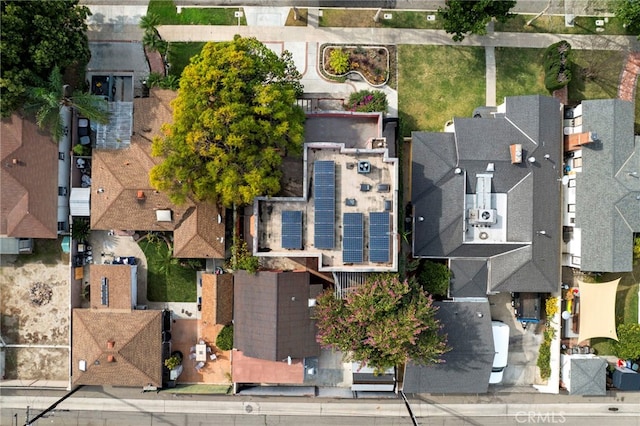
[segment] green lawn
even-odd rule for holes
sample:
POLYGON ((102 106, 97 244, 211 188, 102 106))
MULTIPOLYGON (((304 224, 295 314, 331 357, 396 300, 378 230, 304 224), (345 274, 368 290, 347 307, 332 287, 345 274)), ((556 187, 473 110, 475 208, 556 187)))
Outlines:
POLYGON ((627 57, 620 51, 594 50, 572 50, 572 59, 574 63, 572 70, 573 76, 569 86, 569 99, 572 101, 578 101, 586 99, 599 99, 616 98, 617 94, 620 75, 627 57))
POLYGON ((174 388, 168 388, 161 391, 164 392, 174 394, 230 394, 231 390, 231 386, 227 385, 220 385, 198 384, 194 384, 192 385, 179 385, 174 388))
POLYGON ((475 47, 443 46, 427 46, 399 45, 398 50, 398 88, 399 96, 398 103, 402 135, 409 136, 411 131, 421 130, 428 131, 442 131, 444 124, 455 116, 462 117, 470 117, 475 107, 485 104, 485 54, 483 48, 475 47))
MULTIPOLYGON (((150 0, 148 8, 148 13, 155 13, 160 19, 160 25, 237 25, 239 20, 233 15, 240 8, 183 8, 180 14, 177 13, 177 9, 173 1, 169 0, 150 0)), ((240 25, 246 25, 246 18, 243 16, 240 20, 240 25)))
POLYGON ((506 96, 513 96, 537 94, 546 95, 550 95, 544 84, 544 71, 542 63, 543 59, 544 49, 518 48, 505 48, 499 47, 495 49, 496 61, 496 88, 497 102, 499 105, 506 96))
POLYGON ((363 27, 378 28, 382 27, 399 28, 432 29, 443 29, 442 20, 427 21, 427 15, 434 15, 436 12, 418 11, 406 11, 390 10, 382 11, 379 16, 378 22, 373 21, 378 10, 368 9, 361 10, 349 9, 322 9, 322 15, 319 19, 319 26, 324 27, 363 27), (392 14, 392 19, 383 19, 384 14, 392 14))
POLYGON ((576 17, 574 27, 566 27, 564 17, 544 15, 532 22, 532 25, 528 26, 526 24, 535 15, 516 15, 505 23, 495 22, 494 30, 502 32, 518 32, 541 33, 572 34, 595 34, 618 35, 626 35, 628 34, 622 25, 621 21, 614 17, 610 17, 603 27, 604 31, 600 32, 595 30, 597 27, 594 21, 604 18, 594 17, 576 17))
POLYGON ((168 60, 171 65, 168 73, 180 77, 185 67, 190 63, 190 59, 201 51, 205 43, 203 42, 177 42, 173 43, 170 43, 168 51, 168 60))
POLYGON ((197 297, 196 277, 196 273, 195 269, 181 266, 178 259, 170 258, 168 254, 169 249, 165 241, 155 242, 150 242, 146 239, 138 243, 146 256, 148 269, 147 276, 147 297, 149 301, 160 302, 195 302, 197 297))

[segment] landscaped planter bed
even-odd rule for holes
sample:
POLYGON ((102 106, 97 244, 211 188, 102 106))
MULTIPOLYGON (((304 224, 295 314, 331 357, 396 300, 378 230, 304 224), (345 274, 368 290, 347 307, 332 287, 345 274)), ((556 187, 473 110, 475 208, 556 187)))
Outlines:
POLYGON ((383 46, 355 46, 327 45, 322 50, 321 64, 322 70, 327 76, 335 78, 347 78, 351 75, 358 75, 368 83, 376 88, 385 85, 389 79, 390 61, 390 57, 389 50, 383 46), (336 70, 332 65, 332 54, 335 55, 334 51, 340 51, 348 60, 346 66, 343 62, 344 69, 336 70))

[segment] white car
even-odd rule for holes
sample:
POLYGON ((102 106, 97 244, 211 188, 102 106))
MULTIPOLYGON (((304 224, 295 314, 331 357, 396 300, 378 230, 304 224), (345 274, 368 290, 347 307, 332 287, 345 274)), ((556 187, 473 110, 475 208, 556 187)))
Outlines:
POLYGON ((495 353, 489 383, 492 384, 497 384, 502 382, 504 371, 507 365, 508 358, 509 340, 510 330, 508 325, 500 321, 492 321, 492 328, 495 353))

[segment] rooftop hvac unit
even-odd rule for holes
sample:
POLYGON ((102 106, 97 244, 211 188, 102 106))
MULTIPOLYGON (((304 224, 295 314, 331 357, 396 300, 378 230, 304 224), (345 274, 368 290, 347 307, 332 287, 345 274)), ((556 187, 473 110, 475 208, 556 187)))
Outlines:
POLYGON ((472 225, 492 225, 497 223, 497 213, 495 209, 469 209, 469 223, 472 225))
POLYGON ((369 161, 358 161, 357 169, 359 174, 367 174, 371 172, 371 166, 369 161))

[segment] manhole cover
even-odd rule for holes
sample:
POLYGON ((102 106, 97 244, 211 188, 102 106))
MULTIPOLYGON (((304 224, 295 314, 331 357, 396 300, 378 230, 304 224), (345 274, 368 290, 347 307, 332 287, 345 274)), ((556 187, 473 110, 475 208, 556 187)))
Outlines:
POLYGON ((47 283, 37 282, 32 284, 30 290, 30 300, 32 304, 37 306, 41 306, 45 305, 51 301, 52 295, 52 289, 47 283))

